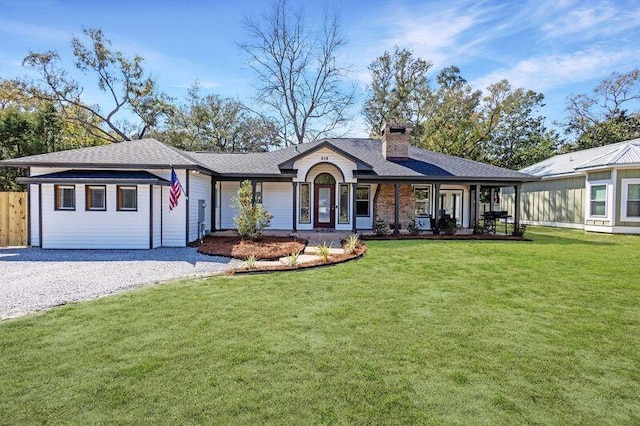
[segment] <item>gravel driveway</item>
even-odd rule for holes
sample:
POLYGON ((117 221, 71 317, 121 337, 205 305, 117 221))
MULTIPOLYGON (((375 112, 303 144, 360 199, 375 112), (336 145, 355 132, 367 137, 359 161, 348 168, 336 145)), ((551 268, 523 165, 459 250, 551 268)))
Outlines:
POLYGON ((127 289, 180 278, 212 275, 239 266, 241 262, 234 259, 198 254, 195 248, 161 248, 150 250, 44 250, 36 248, 3 249, 0 252, 0 319, 6 319, 49 308, 66 303, 90 299, 122 291, 127 289))

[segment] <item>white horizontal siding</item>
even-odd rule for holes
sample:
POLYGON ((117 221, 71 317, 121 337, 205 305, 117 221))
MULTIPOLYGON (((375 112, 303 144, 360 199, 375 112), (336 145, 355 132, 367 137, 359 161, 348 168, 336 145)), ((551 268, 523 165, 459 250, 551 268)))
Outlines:
POLYGON ((219 206, 220 210, 220 221, 221 229, 235 229, 236 227, 233 219, 238 213, 237 209, 232 207, 232 199, 237 193, 240 183, 238 182, 221 182, 220 187, 220 202, 219 206))
POLYGON ((29 186, 29 194, 30 198, 29 203, 29 210, 30 232, 30 240, 29 244, 35 247, 40 245, 39 224, 40 219, 39 214, 39 185, 33 184, 29 186))
POLYGON ((210 211, 211 207, 211 180, 210 176, 191 171, 189 178, 189 241, 193 241, 199 238, 198 209, 198 200, 204 200, 206 204, 205 213, 205 230, 211 230, 211 216, 210 211))
MULTIPOLYGON (((292 184, 289 182, 262 182, 262 189, 263 207, 274 216, 269 229, 281 229, 288 230, 292 229, 292 184)), ((240 183, 238 182, 221 182, 218 189, 219 197, 219 204, 217 208, 220 213, 219 228, 224 229, 237 229, 233 219, 237 216, 238 210, 232 207, 232 199, 237 193, 240 183)))
MULTIPOLYGON (((186 246, 186 207, 187 203, 185 195, 181 194, 177 205, 173 210, 169 211, 169 187, 163 187, 162 212, 162 245, 165 247, 182 247, 186 246)), ((158 170, 149 171, 165 179, 170 181, 170 169, 158 170)), ((186 185, 186 174, 185 170, 176 169, 176 174, 184 189, 186 185)))
POLYGON ((262 182, 263 200, 263 207, 274 216, 269 229, 291 230, 293 223, 292 215, 293 203, 293 187, 291 182, 262 182))
POLYGON ((162 209, 162 196, 164 191, 161 186, 153 186, 153 191, 153 248, 162 247, 162 219, 161 215, 162 209))
POLYGON ((317 176, 324 173, 327 173, 333 176, 337 184, 344 182, 339 168, 331 164, 319 164, 314 166, 308 171, 307 176, 307 182, 313 183, 317 176))
MULTIPOLYGON (((344 182, 355 182, 353 175, 353 171, 356 167, 355 163, 328 148, 323 148, 297 160, 294 164, 294 169, 299 170, 295 181, 304 182, 310 169, 314 168, 315 165, 314 174, 318 168, 324 166, 322 163, 329 163, 326 165, 333 165, 339 169, 344 177, 344 182)), ((337 181, 343 181, 342 177, 335 176, 337 181)), ((313 180, 310 175, 307 181, 311 181, 313 180)))
POLYGON ((116 185, 106 185, 106 211, 85 211, 85 185, 75 185, 76 205, 76 211, 55 211, 55 204, 54 184, 42 184, 43 227, 42 244, 43 248, 63 248, 108 249, 124 248, 131 249, 149 249, 149 185, 138 185, 138 211, 116 211, 116 185))

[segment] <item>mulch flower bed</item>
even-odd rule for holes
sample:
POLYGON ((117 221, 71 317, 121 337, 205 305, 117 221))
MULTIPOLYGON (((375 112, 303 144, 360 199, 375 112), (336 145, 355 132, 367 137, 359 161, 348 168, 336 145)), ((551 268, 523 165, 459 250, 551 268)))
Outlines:
POLYGON ((326 263, 322 259, 314 260, 315 261, 301 263, 291 266, 284 264, 276 264, 268 266, 263 266, 251 268, 243 268, 232 271, 232 274, 256 274, 280 271, 298 271, 306 269, 313 268, 335 265, 338 264, 362 257, 366 253, 367 249, 366 245, 360 242, 351 254, 337 254, 329 255, 326 263))
MULTIPOLYGON (((303 262, 293 265, 289 265, 276 261, 281 258, 289 256, 293 253, 303 253, 308 241, 304 239, 289 237, 266 236, 257 241, 244 240, 238 236, 221 237, 217 236, 208 236, 201 242, 194 242, 192 246, 198 247, 198 252, 209 255, 231 257, 243 260, 247 260, 250 256, 254 256, 257 261, 275 261, 268 265, 262 265, 248 268, 246 264, 241 268, 229 272, 229 274, 256 273, 290 270, 299 270, 316 267, 332 265, 345 262, 363 256, 368 248, 360 241, 352 253, 336 254, 329 255, 326 263, 321 259, 303 262)), ((343 240, 341 245, 345 246, 346 241, 343 240)))
POLYGON ((308 242, 307 240, 288 237, 264 236, 259 241, 245 240, 238 236, 222 237, 214 236, 210 236, 205 238, 201 244, 198 244, 198 252, 209 255, 231 257, 244 260, 252 256, 260 260, 275 260, 297 252, 303 252, 308 242))

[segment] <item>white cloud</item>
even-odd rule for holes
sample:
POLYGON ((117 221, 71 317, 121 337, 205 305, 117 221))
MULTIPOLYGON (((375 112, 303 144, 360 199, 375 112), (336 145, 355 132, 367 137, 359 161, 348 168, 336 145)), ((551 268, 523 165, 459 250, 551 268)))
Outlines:
POLYGON ((570 10, 559 19, 555 21, 543 25, 542 29, 550 36, 555 37, 578 32, 588 35, 616 15, 612 7, 584 7, 574 10, 570 10))
POLYGON ((2 19, 0 19, 0 32, 4 32, 18 36, 52 41, 68 41, 71 37, 71 33, 52 27, 31 24, 24 22, 2 19))
POLYGON ((352 25, 355 42, 347 46, 346 57, 356 64, 355 69, 356 80, 362 83, 367 83, 370 77, 366 66, 385 51, 391 51, 396 46, 410 49, 415 56, 431 61, 436 69, 453 64, 460 64, 473 55, 478 46, 489 42, 501 33, 494 31, 482 32, 487 28, 482 28, 487 22, 495 20, 497 16, 504 16, 503 6, 489 5, 468 0, 454 0, 444 5, 437 2, 432 2, 422 5, 404 6, 396 4, 376 11, 374 16, 367 14, 357 26, 352 25))
POLYGON ((518 62, 513 67, 499 69, 471 83, 474 87, 483 88, 502 79, 508 79, 515 86, 540 91, 559 87, 565 85, 579 83, 606 76, 614 71, 624 71, 628 68, 635 66, 637 59, 640 55, 640 49, 629 49, 617 51, 610 51, 598 48, 593 48, 566 54, 560 54, 531 58, 518 62))
POLYGON ((437 67, 446 61, 451 49, 456 45, 462 33, 470 29, 477 23, 475 17, 467 15, 454 16, 453 11, 448 11, 432 19, 428 20, 418 17, 408 17, 402 20, 393 20, 393 26, 390 32, 390 37, 385 41, 388 46, 396 45, 412 49, 417 56, 430 59, 437 67))
POLYGON ((622 33, 630 29, 639 27, 638 20, 640 16, 640 8, 627 5, 623 6, 607 2, 598 2, 577 6, 573 5, 565 10, 559 11, 558 16, 543 25, 542 29, 547 37, 556 38, 572 35, 585 39, 622 33))

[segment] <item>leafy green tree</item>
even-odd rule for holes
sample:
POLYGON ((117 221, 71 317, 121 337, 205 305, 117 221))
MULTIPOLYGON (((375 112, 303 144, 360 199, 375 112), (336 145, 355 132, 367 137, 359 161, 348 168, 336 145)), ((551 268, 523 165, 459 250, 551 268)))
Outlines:
POLYGON ((257 93, 255 99, 265 110, 264 115, 278 124, 280 138, 288 144, 297 144, 327 136, 344 126, 348 120, 348 109, 353 105, 355 98, 355 89, 348 79, 348 69, 337 62, 336 58, 346 42, 341 34, 337 17, 325 15, 317 27, 306 22, 301 11, 294 13, 289 10, 286 0, 278 0, 270 12, 259 19, 247 19, 246 26, 248 40, 240 45, 247 58, 249 67, 255 72, 257 93))
POLYGON ((489 86, 484 97, 481 91, 473 88, 461 75, 458 67, 452 66, 445 68, 438 73, 435 88, 431 87, 428 74, 432 64, 424 59, 413 57, 411 50, 396 48, 393 54, 386 52, 369 66, 372 82, 368 89, 368 97, 364 104, 363 113, 371 134, 377 135, 382 123, 393 121, 409 122, 413 125, 412 144, 428 149, 475 160, 486 161, 499 166, 518 169, 553 155, 559 140, 558 134, 544 126, 545 117, 538 113, 544 98, 542 94, 520 88, 514 90, 508 81, 504 80, 489 86))
POLYGON ((548 130, 544 125, 545 117, 538 114, 539 109, 543 106, 544 94, 521 88, 514 89, 507 80, 502 80, 487 87, 487 94, 483 100, 483 108, 480 125, 483 147, 483 160, 495 165, 512 169, 519 169, 548 158, 554 154, 558 141, 558 136, 556 132, 548 130))
POLYGON ((567 110, 568 116, 564 131, 569 135, 574 137, 574 142, 562 148, 566 152, 601 146, 621 141, 640 137, 640 69, 636 68, 626 73, 614 72, 593 89, 592 94, 575 94, 568 97, 567 102, 567 110))
POLYGON ((23 62, 39 74, 38 86, 34 86, 33 95, 42 101, 50 102, 57 106, 68 120, 75 121, 93 136, 109 142, 114 142, 144 137, 149 128, 159 125, 168 108, 169 98, 158 90, 156 80, 150 76, 146 76, 143 67, 143 58, 137 55, 128 59, 122 52, 112 49, 111 44, 100 29, 84 29, 83 34, 88 40, 88 44, 76 36, 71 40, 76 71, 80 73, 91 74, 97 77, 97 88, 111 100, 111 105, 107 108, 86 103, 82 97, 84 89, 60 63, 61 58, 56 51, 30 52, 23 62))
MULTIPOLYGON (((0 80, 0 159, 9 159, 98 144, 105 143, 87 133, 83 127, 78 126, 76 122, 65 119, 65 115, 60 112, 52 102, 45 101, 33 96, 34 89, 27 86, 25 82, 13 80, 0 80)), ((21 190, 21 186, 16 183, 17 177, 26 175, 26 169, 20 169, 0 168, 0 190, 21 190)))
MULTIPOLYGON (((48 105, 37 111, 22 111, 14 107, 0 110, 0 159, 9 159, 48 152, 55 146, 60 132, 61 123, 52 106, 48 105)), ((16 181, 16 177, 26 176, 26 169, 2 168, 0 172, 0 191, 18 191, 23 189, 16 181)))
POLYGON ((223 98, 212 94, 201 97, 199 84, 195 83, 189 90, 186 103, 173 108, 168 116, 165 128, 159 131, 153 131, 150 135, 182 149, 191 150, 219 152, 255 152, 266 151, 270 148, 279 145, 278 132, 275 124, 252 112, 240 102, 236 100, 223 98))
POLYGON ((431 91, 428 73, 432 66, 431 62, 413 56, 412 50, 400 49, 397 45, 391 54, 387 51, 368 66, 371 77, 371 82, 367 89, 367 97, 364 104, 363 113, 368 130, 371 135, 378 135, 384 122, 408 122, 412 124, 414 129, 412 134, 414 140, 419 140, 424 117, 423 113, 431 99, 431 91))
POLYGON ((257 204, 253 198, 253 188, 250 180, 246 180, 241 183, 237 193, 232 199, 232 207, 238 210, 238 215, 233 218, 235 224, 238 232, 242 238, 257 239, 261 237, 264 230, 269 227, 273 216, 270 212, 266 211, 261 204, 257 204))
POLYGON ((435 151, 471 159, 480 159, 482 155, 481 146, 478 142, 479 138, 479 118, 478 110, 482 94, 480 90, 474 90, 468 82, 460 76, 460 71, 455 65, 442 70, 437 77, 438 88, 424 105, 422 133, 417 144, 422 147, 435 151))
POLYGON ((30 94, 27 84, 21 80, 13 79, 12 80, 0 78, 0 110, 4 110, 10 108, 14 108, 23 111, 35 111, 41 104, 40 100, 30 94))

